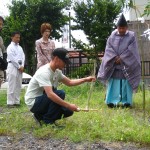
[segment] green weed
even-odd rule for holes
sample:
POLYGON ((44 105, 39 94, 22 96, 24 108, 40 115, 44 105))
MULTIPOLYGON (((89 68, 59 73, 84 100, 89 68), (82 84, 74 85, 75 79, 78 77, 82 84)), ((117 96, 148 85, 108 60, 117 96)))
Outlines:
MULTIPOLYGON (((1 98, 0 109, 0 135, 9 135, 13 136, 18 135, 24 132, 33 134, 36 138, 49 138, 68 139, 74 142, 88 141, 92 142, 101 140, 108 141, 114 141, 133 142, 145 144, 150 144, 150 121, 149 123, 150 107, 149 103, 150 97, 150 91, 146 89, 146 98, 145 117, 143 114, 143 97, 141 89, 133 96, 133 100, 134 104, 132 109, 127 109, 117 108, 111 109, 107 108, 104 100, 105 98, 105 87, 99 83, 97 83, 93 86, 92 95, 89 104, 89 109, 98 109, 98 111, 80 112, 75 112, 74 115, 68 118, 56 121, 60 125, 65 125, 65 129, 58 129, 51 126, 45 126, 39 127, 35 122, 30 111, 28 109, 24 102, 24 95, 25 91, 22 91, 21 98, 21 107, 17 108, 12 108, 10 109, 6 107, 6 91, 0 91, 1 98)), ((68 87, 61 84, 58 89, 64 89, 66 93, 66 102, 74 103, 81 108, 85 108, 88 104, 87 102, 90 90, 90 86, 89 82, 79 86, 73 87, 68 87)))

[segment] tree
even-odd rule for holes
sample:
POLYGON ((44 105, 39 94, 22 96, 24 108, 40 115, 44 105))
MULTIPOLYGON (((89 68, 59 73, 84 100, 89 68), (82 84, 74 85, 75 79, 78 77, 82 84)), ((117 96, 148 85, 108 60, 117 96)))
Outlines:
POLYGON ((69 19, 69 17, 63 14, 63 9, 66 7, 70 4, 70 0, 63 0, 65 1, 59 0, 23 0, 17 1, 19 0, 13 0, 11 6, 9 6, 10 14, 10 16, 6 18, 5 24, 3 32, 4 42, 5 40, 6 45, 8 45, 10 41, 10 33, 18 29, 21 33, 21 45, 22 45, 25 52, 26 58, 26 63, 29 64, 35 64, 35 40, 41 37, 40 30, 40 25, 44 22, 49 22, 52 26, 53 30, 51 34, 51 38, 59 39, 61 36, 61 27, 62 27, 66 24, 69 19))
POLYGON ((106 0, 96 0, 90 1, 92 0, 88 0, 85 2, 75 2, 74 9, 75 13, 76 13, 74 21, 78 24, 72 27, 73 30, 83 30, 89 42, 89 45, 86 44, 81 42, 74 39, 73 38, 74 44, 75 47, 76 45, 76 48, 81 49, 89 53, 91 58, 91 56, 96 57, 99 51, 104 51, 104 49, 106 44, 106 40, 107 38, 110 34, 114 26, 114 21, 119 13, 121 12, 121 5, 118 5, 118 1, 106 0))

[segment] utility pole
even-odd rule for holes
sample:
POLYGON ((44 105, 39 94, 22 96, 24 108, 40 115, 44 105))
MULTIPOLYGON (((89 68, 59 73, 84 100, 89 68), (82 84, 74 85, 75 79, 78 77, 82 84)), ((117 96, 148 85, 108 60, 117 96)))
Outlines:
POLYGON ((71 13, 69 9, 69 48, 71 48, 71 13))
POLYGON ((68 10, 69 14, 69 34, 68 32, 69 40, 69 48, 71 48, 71 5, 67 7, 66 6, 66 10, 68 10))

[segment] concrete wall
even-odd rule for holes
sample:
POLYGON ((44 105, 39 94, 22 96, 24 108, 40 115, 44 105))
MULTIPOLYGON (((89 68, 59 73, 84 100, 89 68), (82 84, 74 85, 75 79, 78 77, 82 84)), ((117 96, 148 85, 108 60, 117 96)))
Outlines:
POLYGON ((144 22, 146 23, 142 23, 139 21, 135 21, 129 22, 128 27, 129 25, 129 30, 134 31, 136 34, 136 38, 137 36, 139 50, 141 57, 143 57, 145 61, 150 61, 150 39, 149 41, 148 36, 145 37, 140 35, 144 34, 142 33, 148 29, 148 26, 150 26, 150 20, 148 21, 144 22))
MULTIPOLYGON (((138 41, 138 45, 139 51, 141 58, 141 62, 142 60, 145 61, 150 61, 150 41, 147 36, 145 37, 140 35, 144 34, 142 33, 147 30, 150 24, 150 19, 148 22, 148 20, 144 23, 139 22, 141 21, 135 21, 129 22, 128 27, 129 25, 129 30, 134 31, 136 33, 136 37, 138 41)), ((150 76, 145 76, 144 79, 145 86, 150 88, 150 76)), ((150 66, 149 65, 145 65, 145 73, 148 72, 149 72, 150 68, 150 66)))

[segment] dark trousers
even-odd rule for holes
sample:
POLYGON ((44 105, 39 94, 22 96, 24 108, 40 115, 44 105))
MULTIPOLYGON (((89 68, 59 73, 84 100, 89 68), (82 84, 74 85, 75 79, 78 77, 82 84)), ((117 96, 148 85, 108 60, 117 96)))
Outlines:
MULTIPOLYGON (((71 111, 68 109, 57 104, 48 98, 46 94, 44 93, 43 95, 36 98, 35 101, 34 105, 33 106, 30 111, 34 113, 34 114, 39 120, 43 120, 46 124, 50 123, 54 123, 57 120, 62 118, 62 117, 66 118, 64 117, 68 117, 72 115, 73 115, 73 111, 71 111)), ((65 98, 65 92, 62 90, 54 90, 54 93, 60 97, 60 98, 64 100, 65 98)))

